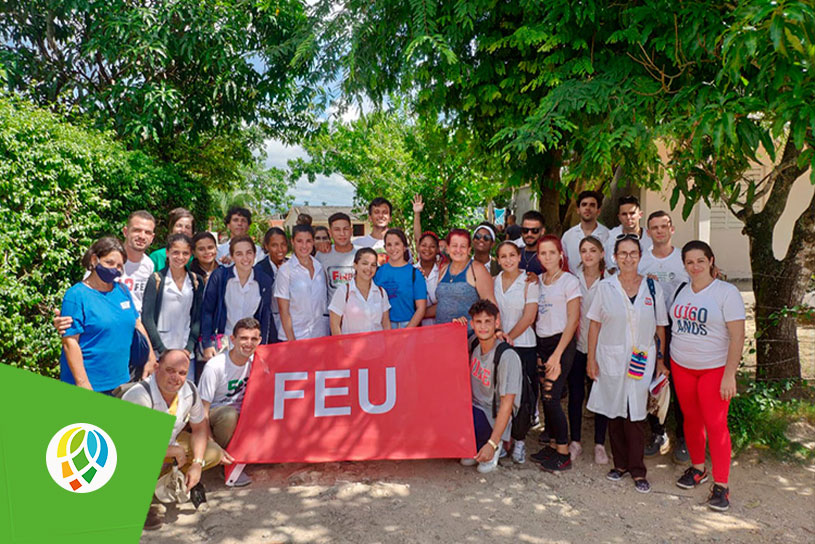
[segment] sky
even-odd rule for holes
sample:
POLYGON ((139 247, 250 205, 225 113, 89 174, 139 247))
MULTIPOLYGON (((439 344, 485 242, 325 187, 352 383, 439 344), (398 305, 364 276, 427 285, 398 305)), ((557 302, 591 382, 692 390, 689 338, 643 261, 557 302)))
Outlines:
MULTIPOLYGON (((352 205, 355 189, 341 174, 334 174, 329 177, 318 175, 314 183, 310 183, 304 175, 290 192, 295 198, 294 204, 303 204, 307 201, 311 205, 320 205, 324 202, 328 205, 352 205)), ((282 142, 270 139, 265 142, 267 154, 266 166, 287 169, 287 163, 290 159, 299 158, 307 158, 307 153, 299 146, 288 146, 282 142)))

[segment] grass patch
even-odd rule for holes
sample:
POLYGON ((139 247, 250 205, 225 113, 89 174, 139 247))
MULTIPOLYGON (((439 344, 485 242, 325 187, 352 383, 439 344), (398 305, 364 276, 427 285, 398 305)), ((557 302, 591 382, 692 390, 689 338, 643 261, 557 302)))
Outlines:
POLYGON ((815 449, 807 448, 800 442, 790 439, 787 432, 789 425, 796 422, 804 422, 815 427, 815 403, 812 399, 815 389, 805 381, 789 380, 769 383, 765 382, 757 382, 751 377, 742 374, 740 381, 743 388, 739 395, 731 401, 728 420, 734 454, 750 447, 754 447, 766 450, 782 458, 794 458, 802 460, 815 460, 815 449))

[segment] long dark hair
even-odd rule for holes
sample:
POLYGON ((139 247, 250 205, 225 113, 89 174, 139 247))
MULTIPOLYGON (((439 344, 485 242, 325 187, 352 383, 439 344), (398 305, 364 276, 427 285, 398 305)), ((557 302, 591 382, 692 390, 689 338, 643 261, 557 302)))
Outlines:
POLYGON ((404 255, 404 259, 407 263, 410 257, 410 254, 408 248, 407 238, 405 234, 401 229, 395 228, 391 228, 386 231, 383 241, 386 241, 387 237, 391 235, 398 237, 403 244, 405 248, 404 255))
POLYGON ((692 240, 684 245, 681 252, 682 260, 684 265, 686 255, 689 251, 696 250, 702 251, 706 258, 711 261, 710 273, 711 277, 716 278, 721 274, 715 264, 715 257, 709 244, 700 240, 692 240))

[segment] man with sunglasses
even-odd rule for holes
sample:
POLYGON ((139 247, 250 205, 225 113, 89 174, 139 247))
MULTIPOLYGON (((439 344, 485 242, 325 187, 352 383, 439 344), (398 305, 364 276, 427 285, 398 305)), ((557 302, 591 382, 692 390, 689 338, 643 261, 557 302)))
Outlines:
POLYGON ((521 250, 521 259, 519 268, 535 274, 541 274, 543 271, 537 256, 537 248, 538 242, 545 233, 543 214, 535 210, 529 210, 522 216, 521 231, 521 238, 514 242, 521 250))
POLYGON ((653 247, 653 243, 646 230, 641 227, 640 223, 643 213, 638 198, 632 195, 619 197, 618 204, 618 217, 620 225, 610 230, 605 246, 605 260, 607 268, 610 272, 616 271, 617 267, 616 261, 614 258, 614 248, 616 241, 625 238, 635 238, 640 241, 641 251, 644 253, 653 247))
POLYGON ((494 226, 487 222, 483 222, 474 229, 472 240, 473 244, 474 260, 482 263, 489 271, 491 276, 495 277, 501 270, 496 259, 491 258, 491 250, 496 239, 496 231, 494 226))

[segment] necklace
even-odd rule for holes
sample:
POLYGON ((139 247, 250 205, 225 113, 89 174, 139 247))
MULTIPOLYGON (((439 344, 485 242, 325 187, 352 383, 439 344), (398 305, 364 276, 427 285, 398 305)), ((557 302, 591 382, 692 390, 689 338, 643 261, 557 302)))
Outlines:
POLYGON ((548 278, 548 284, 546 282, 546 275, 544 275, 544 284, 547 285, 551 285, 562 273, 562 269, 559 269, 558 272, 548 278))
POLYGON ((454 277, 459 275, 460 274, 466 269, 467 265, 466 265, 457 273, 453 273, 453 264, 452 261, 448 267, 448 275, 449 279, 448 281, 449 283, 453 283, 454 279, 454 277))
POLYGON ((532 252, 530 253, 531 257, 526 257, 527 253, 526 248, 522 249, 521 258, 524 266, 523 267, 525 270, 528 269, 529 265, 536 255, 536 253, 532 252))

